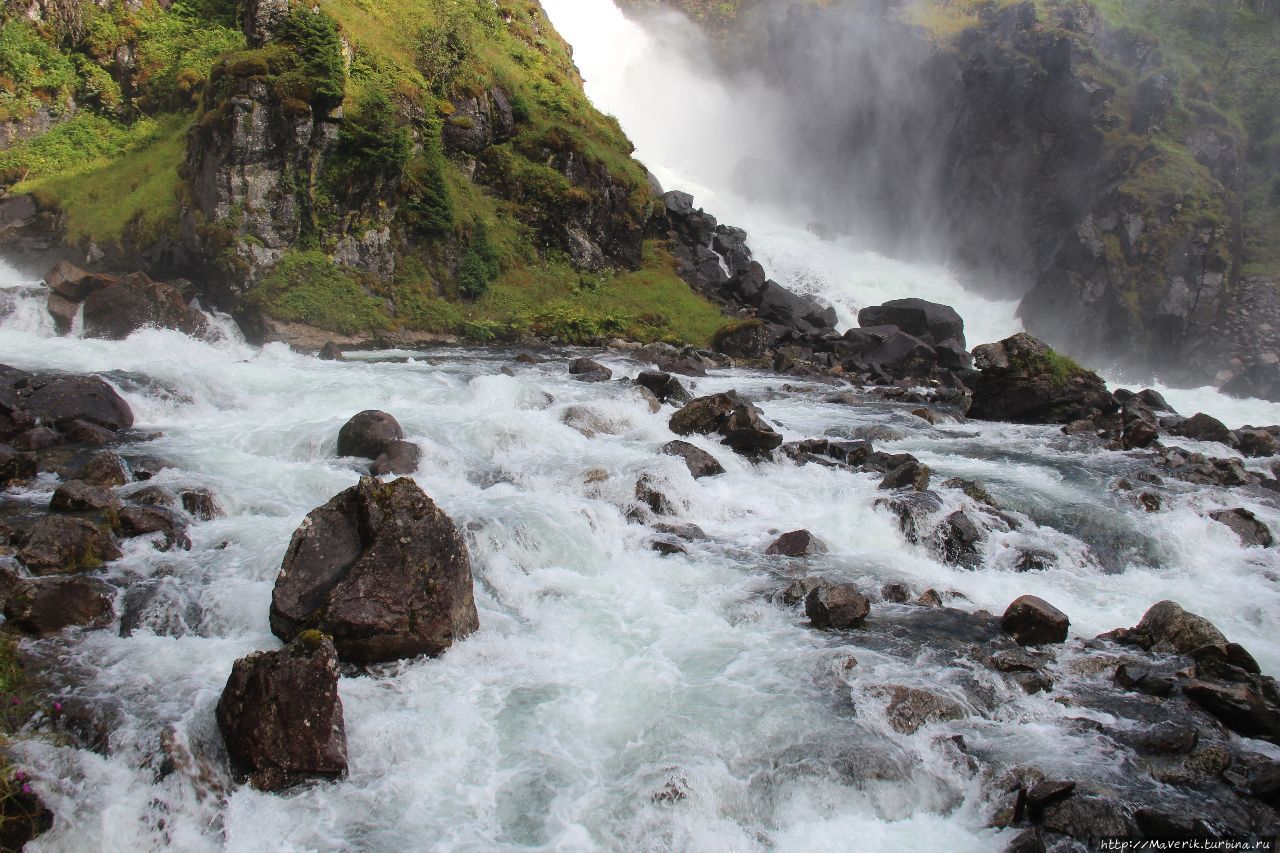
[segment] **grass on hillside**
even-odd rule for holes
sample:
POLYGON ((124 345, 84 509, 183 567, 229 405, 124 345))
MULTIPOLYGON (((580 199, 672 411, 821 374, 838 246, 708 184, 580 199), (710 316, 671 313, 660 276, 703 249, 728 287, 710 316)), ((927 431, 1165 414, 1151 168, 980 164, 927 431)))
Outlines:
POLYGON ((163 235, 175 233, 179 220, 178 168, 186 153, 187 115, 170 115, 141 120, 125 128, 107 120, 86 114, 15 150, 0 155, 0 171, 18 164, 30 169, 25 180, 13 188, 14 193, 32 193, 45 204, 56 203, 66 216, 69 242, 92 240, 101 245, 149 244, 163 235))

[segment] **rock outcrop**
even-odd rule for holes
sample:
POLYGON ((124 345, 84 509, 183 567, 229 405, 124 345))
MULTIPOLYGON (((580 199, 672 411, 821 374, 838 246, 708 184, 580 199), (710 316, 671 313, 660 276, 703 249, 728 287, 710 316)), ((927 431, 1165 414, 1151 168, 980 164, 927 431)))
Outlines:
POLYGON ((273 632, 287 642, 306 630, 317 629, 331 636, 341 660, 369 664, 423 655, 437 655, 478 628, 470 563, 465 543, 451 520, 411 480, 403 478, 386 484, 364 477, 360 482, 309 514, 290 542, 272 596, 271 623, 273 632))

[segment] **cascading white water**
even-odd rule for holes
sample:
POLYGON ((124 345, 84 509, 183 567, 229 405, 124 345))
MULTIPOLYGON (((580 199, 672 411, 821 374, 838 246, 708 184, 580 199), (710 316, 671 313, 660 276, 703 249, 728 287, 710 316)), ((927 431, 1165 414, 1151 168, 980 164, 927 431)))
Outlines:
MULTIPOLYGON (((82 677, 71 696, 100 713, 110 731, 106 756, 36 737, 21 748, 59 822, 33 849, 330 850, 844 850, 854 838, 865 849, 998 850, 1006 836, 985 827, 979 780, 950 761, 937 736, 957 732, 988 753, 1065 774, 1106 776, 1109 759, 1097 742, 1066 726, 1072 709, 996 682, 993 706, 907 736, 889 726, 876 691, 884 685, 916 685, 961 696, 970 672, 949 647, 897 649, 881 632, 822 634, 767 596, 802 570, 874 588, 893 580, 949 592, 954 607, 998 611, 1017 595, 1033 590, 1067 611, 1079 636, 1135 623, 1150 603, 1169 596, 1206 615, 1275 673, 1280 560, 1273 551, 1246 550, 1204 511, 1238 504, 1238 496, 1200 487, 1171 487, 1166 511, 1146 516, 1110 487, 1135 461, 1072 444, 1051 428, 970 424, 932 429, 897 407, 823 404, 823 388, 795 390, 795 379, 728 371, 694 382, 700 394, 735 386, 756 399, 789 440, 881 426, 904 436, 879 447, 913 452, 945 476, 980 477, 1023 527, 989 537, 979 572, 950 567, 905 541, 890 513, 878 509, 875 477, 782 462, 752 466, 708 439, 695 440, 725 463, 726 476, 694 482, 679 461, 656 452, 671 436, 666 419, 625 385, 573 383, 556 362, 499 373, 510 355, 492 350, 370 355, 344 363, 318 362, 279 345, 251 348, 230 334, 214 345, 166 331, 143 331, 122 342, 53 337, 38 294, 16 296, 17 277, 0 267, 11 307, 0 323, 0 360, 25 369, 104 373, 118 384, 137 416, 139 430, 164 434, 125 449, 166 463, 155 483, 210 487, 227 516, 193 526, 191 552, 163 554, 136 540, 108 575, 124 589, 157 584, 173 601, 167 629, 90 632, 44 648, 82 677), (360 466, 334 457, 337 430, 347 417, 367 407, 393 412, 425 451, 416 479, 466 531, 474 562, 481 630, 439 659, 413 661, 340 681, 350 743, 350 778, 273 796, 228 786, 212 711, 235 658, 277 644, 267 625, 270 590, 289 536, 306 512, 355 481, 360 466), (676 503, 678 520, 700 524, 711 538, 672 558, 650 551, 651 530, 628 520, 639 475, 646 474, 676 503), (802 527, 826 541, 831 553, 800 564, 761 555, 776 533, 802 527), (1054 566, 1030 576, 1011 569, 1016 547, 1036 547, 1056 554, 1054 566), (195 764, 159 774, 162 734, 197 756, 195 764), (586 413, 597 435, 590 438, 563 422, 586 413)), ((910 617, 917 607, 876 605, 881 626, 910 617)), ((39 508, 55 484, 46 478, 18 498, 39 508)), ((1245 502, 1273 528, 1280 520, 1273 506, 1245 502)), ((609 357, 616 374, 633 377, 640 365, 609 357)))
MULTIPOLYGON (((954 306, 964 319, 970 345, 999 340, 1020 330, 1016 300, 998 301, 966 290, 948 270, 934 265, 891 259, 860 247, 852 237, 821 239, 807 225, 814 216, 801 201, 781 193, 745 197, 738 189, 742 172, 763 164, 771 175, 787 175, 787 163, 806 154, 786 147, 775 117, 792 115, 772 105, 786 94, 747 79, 736 80, 734 89, 723 83, 705 59, 713 50, 697 30, 677 15, 658 16, 646 29, 623 15, 612 0, 544 0, 543 5, 556 27, 574 48, 574 59, 583 74, 589 96, 598 108, 617 117, 637 148, 636 155, 666 187, 693 193, 696 203, 726 223, 747 229, 751 247, 768 272, 789 289, 817 296, 837 309, 842 329, 857 325, 857 309, 897 298, 917 297, 954 306)), ((1234 426, 1280 423, 1280 403, 1229 398, 1212 388, 1174 389, 1155 383, 1175 407, 1188 414, 1203 410, 1234 426)), ((1122 384, 1118 375, 1107 375, 1113 385, 1122 384)))

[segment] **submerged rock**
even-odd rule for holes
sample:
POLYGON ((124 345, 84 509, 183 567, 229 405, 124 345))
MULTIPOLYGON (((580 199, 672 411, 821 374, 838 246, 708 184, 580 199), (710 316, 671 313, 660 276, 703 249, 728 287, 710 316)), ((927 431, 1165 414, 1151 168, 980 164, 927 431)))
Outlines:
POLYGON ((370 468, 370 472, 374 477, 389 475, 408 475, 416 472, 421 460, 421 448, 415 443, 402 440, 398 440, 390 443, 375 459, 370 468))
POLYGON ((338 693, 337 655, 331 639, 317 631, 308 631, 278 651, 257 653, 237 661, 216 708, 217 723, 226 745, 234 774, 261 791, 278 791, 311 779, 335 779, 347 772, 347 746, 342 703, 338 693))
POLYGON ((1065 642, 1068 633, 1069 619, 1065 614, 1042 599, 1031 595, 1024 595, 1009 605, 1002 619, 1001 626, 1003 631, 1013 637, 1020 645, 1030 646, 1065 642))
POLYGON ((928 723, 959 719, 967 715, 967 709, 960 703, 936 693, 917 688, 902 686, 894 686, 889 693, 889 703, 886 708, 886 714, 891 726, 897 731, 903 734, 913 734, 928 723))
POLYGON ((316 628, 330 635, 342 660, 361 664, 423 655, 437 655, 478 628, 470 563, 465 544, 453 523, 412 480, 403 478, 386 484, 367 477, 309 514, 292 538, 272 594, 271 630, 287 642, 306 629, 316 628))

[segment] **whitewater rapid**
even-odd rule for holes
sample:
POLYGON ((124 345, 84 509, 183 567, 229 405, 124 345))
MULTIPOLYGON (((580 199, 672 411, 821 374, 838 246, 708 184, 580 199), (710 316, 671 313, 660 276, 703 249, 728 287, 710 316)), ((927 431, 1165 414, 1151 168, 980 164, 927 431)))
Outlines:
MULTIPOLYGON (((1109 756, 1068 724, 1069 707, 998 684, 996 708, 906 736, 892 729, 872 691, 888 683, 952 690, 973 675, 950 646, 900 649, 878 632, 823 634, 768 597, 803 570, 875 589, 892 580, 943 591, 952 607, 999 612, 1016 596, 1034 591, 1070 614, 1076 637, 1134 624, 1153 601, 1172 597, 1208 617, 1274 674, 1279 671, 1280 556, 1244 548, 1205 512, 1242 503, 1238 494, 1170 483, 1164 512, 1145 515, 1111 484, 1137 466, 1128 455, 1093 451, 1048 428, 971 423, 933 428, 891 405, 852 406, 821 402, 830 390, 785 377, 726 370, 693 382, 697 394, 734 387, 755 399, 788 440, 885 428, 901 435, 876 447, 917 454, 938 477, 978 477, 1024 526, 989 538, 979 572, 947 566, 904 539, 872 476, 781 462, 751 465, 710 440, 693 439, 728 468, 722 477, 694 482, 679 460, 659 455, 671 409, 657 413, 628 385, 571 382, 561 360, 528 367, 500 349, 357 354, 348 362, 323 362, 279 346, 249 347, 223 319, 216 344, 151 329, 120 342, 53 337, 41 296, 1 266, 0 361, 25 369, 101 373, 116 385, 136 413, 139 438, 124 455, 165 466, 151 483, 211 488, 227 515, 191 527, 192 551, 164 554, 135 539, 107 575, 123 589, 155 585, 176 618, 122 637, 110 629, 63 637, 31 648, 78 678, 61 699, 88 706, 108 730, 106 755, 36 736, 19 747, 58 823, 35 850, 846 850, 853 837, 866 849, 995 850, 1008 839, 985 825, 978 784, 939 749, 940 735, 961 734, 977 749, 1072 776, 1105 774, 1109 756), (235 658, 278 645, 267 622, 271 588, 290 535, 307 512, 357 480, 361 465, 334 457, 338 429, 352 414, 370 407, 392 412, 425 452, 415 478, 464 530, 473 558, 481 630, 438 659, 410 661, 341 680, 352 767, 348 779, 271 796, 229 784, 212 712, 235 658), (629 519, 642 474, 674 500, 678 521, 700 524, 710 537, 672 558, 651 551, 652 530, 629 519), (777 533, 804 527, 828 544, 830 552, 801 564, 762 555, 777 533), (1053 551, 1056 564, 1032 575, 1012 570, 1015 547, 1053 551), (159 772, 162 736, 196 758, 168 775, 159 772), (594 438, 564 423, 587 418, 594 438)), ((17 498, 36 510, 47 502, 56 482, 47 475, 17 498)), ((912 617, 917 608, 876 604, 881 626, 912 617)), ((602 357, 619 377, 634 376, 642 367, 615 354, 602 357)), ((1280 511, 1247 499, 1243 504, 1278 530, 1280 511)))

